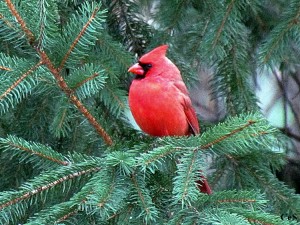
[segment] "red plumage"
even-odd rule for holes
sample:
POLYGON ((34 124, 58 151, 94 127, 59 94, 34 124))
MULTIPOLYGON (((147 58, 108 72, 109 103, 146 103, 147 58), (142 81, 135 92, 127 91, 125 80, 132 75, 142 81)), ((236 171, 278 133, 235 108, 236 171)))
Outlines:
MULTIPOLYGON (((181 136, 195 134, 199 134, 200 132, 199 126, 195 111, 191 102, 188 91, 182 79, 180 72, 176 66, 166 57, 167 45, 163 45, 154 49, 141 57, 138 63, 130 67, 128 71, 136 74, 136 77, 131 84, 129 92, 129 105, 134 118, 141 129, 146 133, 153 136, 181 136)), ((200 191, 210 194, 211 190, 206 180, 204 178, 200 184, 200 191)))

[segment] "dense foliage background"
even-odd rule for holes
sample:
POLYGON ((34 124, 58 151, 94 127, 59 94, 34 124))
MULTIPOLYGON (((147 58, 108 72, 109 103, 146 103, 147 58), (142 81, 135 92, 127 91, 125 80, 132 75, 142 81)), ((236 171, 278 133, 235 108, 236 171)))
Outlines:
POLYGON ((245 0, 209 0, 205 1, 187 0, 140 0, 85 1, 77 0, 2 0, 0 6, 0 224, 223 224, 298 224, 300 219, 300 212, 299 183, 300 178, 298 161, 300 133, 299 98, 300 0, 249 1, 245 0), (161 44, 169 44, 168 56, 181 70, 184 80, 188 86, 200 121, 202 133, 194 137, 177 137, 155 138, 147 136, 138 130, 130 114, 127 102, 128 90, 132 76, 127 73, 127 68, 142 54, 161 44), (199 176, 199 168, 203 171, 213 189, 213 195, 198 193, 195 182, 199 176))

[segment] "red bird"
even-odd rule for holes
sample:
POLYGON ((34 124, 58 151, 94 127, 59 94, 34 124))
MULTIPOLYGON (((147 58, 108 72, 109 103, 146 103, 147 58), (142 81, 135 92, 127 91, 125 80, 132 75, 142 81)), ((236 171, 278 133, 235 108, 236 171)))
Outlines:
MULTIPOLYGON (((128 71, 136 75, 136 77, 131 84, 129 92, 129 105, 134 118, 141 129, 146 133, 152 136, 174 136, 195 135, 200 133, 198 121, 190 99, 188 91, 182 79, 180 72, 176 66, 166 57, 167 45, 162 45, 143 55, 137 63, 130 67, 128 71)), ((211 189, 205 179, 204 179, 199 183, 201 192, 211 194, 211 189)))

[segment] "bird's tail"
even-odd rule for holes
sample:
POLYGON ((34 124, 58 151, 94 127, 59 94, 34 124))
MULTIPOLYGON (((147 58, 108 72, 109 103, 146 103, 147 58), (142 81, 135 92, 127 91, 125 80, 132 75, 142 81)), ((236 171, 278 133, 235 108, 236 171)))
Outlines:
POLYGON ((206 179, 203 175, 201 175, 201 179, 197 181, 197 186, 200 191, 200 192, 205 193, 209 195, 212 194, 212 190, 209 185, 206 179))

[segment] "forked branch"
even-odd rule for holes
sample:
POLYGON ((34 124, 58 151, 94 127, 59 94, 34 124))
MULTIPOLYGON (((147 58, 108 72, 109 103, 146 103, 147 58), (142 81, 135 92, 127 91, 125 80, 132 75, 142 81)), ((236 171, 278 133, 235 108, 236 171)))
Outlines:
POLYGON ((87 119, 90 123, 96 130, 98 134, 102 137, 107 145, 112 145, 113 143, 111 138, 88 110, 81 102, 74 93, 74 92, 67 84, 63 78, 60 74, 59 70, 56 68, 54 66, 45 52, 38 49, 37 49, 42 61, 47 67, 53 75, 55 78, 59 86, 69 99, 78 109, 87 119))

